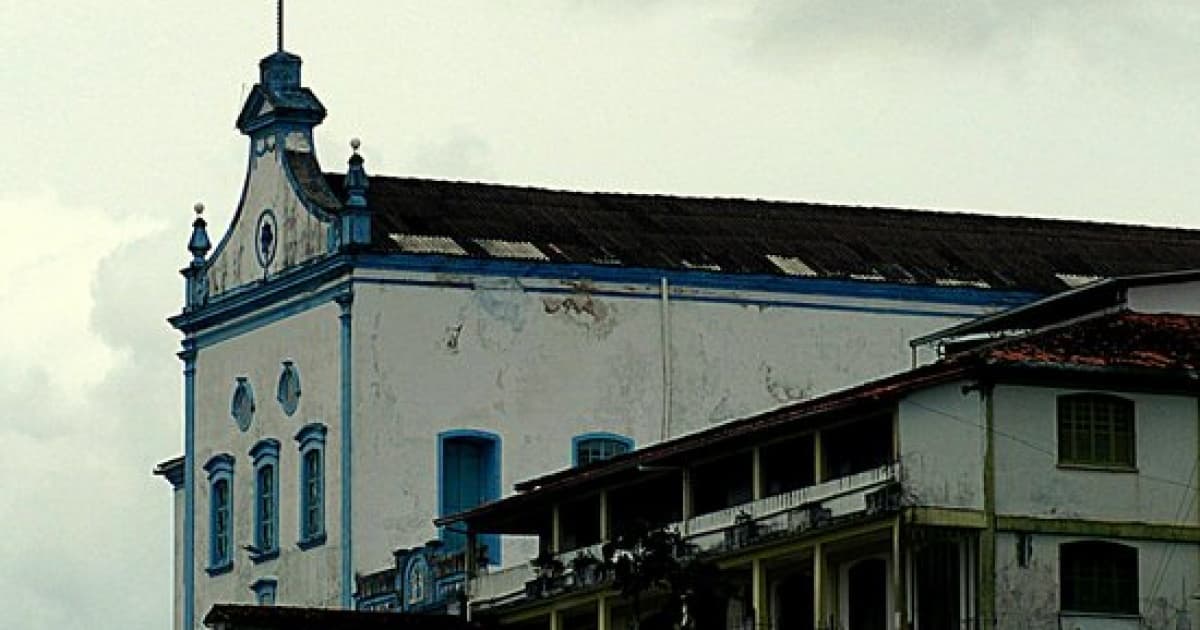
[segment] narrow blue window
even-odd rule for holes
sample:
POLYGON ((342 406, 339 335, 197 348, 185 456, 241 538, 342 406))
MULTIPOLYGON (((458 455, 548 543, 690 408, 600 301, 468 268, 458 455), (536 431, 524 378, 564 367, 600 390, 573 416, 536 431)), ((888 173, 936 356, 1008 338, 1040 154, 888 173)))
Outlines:
POLYGON ((279 545, 278 526, 279 521, 278 462, 280 444, 277 439, 267 438, 260 441, 251 449, 250 454, 255 470, 255 516, 254 545, 250 558, 256 562, 261 562, 278 556, 279 545))
POLYGON ((268 606, 276 604, 277 582, 277 578, 273 577, 261 577, 251 584, 250 589, 254 592, 256 603, 261 606, 268 606))
POLYGON ((209 565, 206 571, 211 575, 217 575, 228 571, 232 568, 233 558, 233 497, 232 493, 233 483, 234 458, 227 454, 218 454, 210 459, 204 466, 208 476, 210 491, 210 514, 209 525, 210 541, 209 565))
POLYGON ((584 434, 572 439, 573 453, 573 465, 582 466, 598 461, 602 461, 633 450, 634 444, 633 440, 627 437, 610 433, 597 432, 584 434))
POLYGON ((299 444, 300 460, 300 535, 299 546, 305 549, 322 544, 326 541, 324 518, 324 462, 327 428, 321 423, 310 423, 301 429, 295 437, 299 444))
MULTIPOLYGON (((487 502, 497 500, 500 495, 500 437, 492 433, 470 430, 457 430, 439 433, 438 471, 439 487, 439 515, 444 516, 462 512, 487 502)), ((441 528, 440 536, 448 552, 460 551, 465 547, 466 535, 455 525, 441 528)), ((490 564, 500 564, 500 540, 498 535, 483 535, 478 542, 486 548, 487 559, 490 564)))

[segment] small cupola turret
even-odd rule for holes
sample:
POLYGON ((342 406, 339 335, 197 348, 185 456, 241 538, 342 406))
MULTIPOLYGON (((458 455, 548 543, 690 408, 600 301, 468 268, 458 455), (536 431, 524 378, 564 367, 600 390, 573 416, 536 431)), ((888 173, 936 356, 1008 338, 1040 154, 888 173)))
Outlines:
POLYGON ((237 127, 245 134, 253 136, 271 128, 309 131, 326 117, 326 110, 311 90, 301 85, 301 57, 279 49, 259 62, 260 80, 251 91, 237 120, 237 127))

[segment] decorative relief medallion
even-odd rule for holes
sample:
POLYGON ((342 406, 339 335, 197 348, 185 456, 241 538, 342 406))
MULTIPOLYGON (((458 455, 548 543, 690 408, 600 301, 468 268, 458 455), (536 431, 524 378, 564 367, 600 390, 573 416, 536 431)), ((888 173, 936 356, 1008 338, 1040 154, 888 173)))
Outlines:
POLYGON ((258 220, 256 231, 256 253, 259 264, 265 269, 273 262, 276 252, 278 240, 278 228, 276 218, 272 210, 268 209, 262 212, 258 220))
POLYGON ((236 379, 235 389, 231 403, 231 415, 239 429, 244 432, 248 430, 252 421, 255 408, 253 391, 247 377, 239 375, 236 379))
POLYGON ((277 387, 277 399, 286 415, 291 416, 296 412, 299 404, 301 392, 299 373, 291 360, 284 360, 282 363, 283 367, 277 387))

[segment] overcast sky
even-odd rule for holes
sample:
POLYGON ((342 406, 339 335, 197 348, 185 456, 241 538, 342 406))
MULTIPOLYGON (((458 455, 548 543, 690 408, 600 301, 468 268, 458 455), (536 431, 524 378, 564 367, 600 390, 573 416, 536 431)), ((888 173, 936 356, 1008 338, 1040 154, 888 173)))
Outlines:
MULTIPOLYGON (((287 14, 287 48, 303 56, 305 80, 330 110, 318 133, 318 153, 326 170, 344 170, 350 137, 361 137, 369 172, 592 189, 758 197, 938 208, 1200 227, 1200 3, 1188 1, 1024 0, 435 0, 291 1, 287 14)), ((241 187, 247 144, 232 126, 242 100, 257 77, 257 61, 275 46, 272 0, 81 0, 42 2, 0 0, 0 368, 0 628, 107 627, 161 630, 171 622, 170 492, 150 471, 156 462, 181 452, 181 380, 177 336, 163 320, 180 308, 191 205, 205 201, 214 242, 225 229, 241 187)))

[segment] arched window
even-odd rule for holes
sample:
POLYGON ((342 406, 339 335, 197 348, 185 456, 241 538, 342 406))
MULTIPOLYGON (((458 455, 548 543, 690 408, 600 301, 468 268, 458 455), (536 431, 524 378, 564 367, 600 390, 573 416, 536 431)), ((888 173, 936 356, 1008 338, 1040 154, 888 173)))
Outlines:
POLYGON ((573 438, 573 462, 575 466, 583 466, 598 461, 602 461, 628 452, 633 449, 634 443, 632 439, 620 435, 609 433, 587 433, 573 438))
POLYGON ((1136 548, 1115 543, 1096 541, 1064 543, 1060 547, 1060 581, 1062 610, 1068 612, 1138 614, 1138 560, 1136 548))
POLYGON ((231 570, 233 561, 233 480, 234 458, 227 454, 219 454, 212 457, 204 466, 208 476, 210 492, 209 547, 210 551, 207 572, 212 576, 231 570))
POLYGON ((278 472, 279 441, 272 438, 266 438, 257 443, 250 452, 255 470, 255 511, 254 550, 250 558, 258 563, 278 556, 279 493, 278 472))
POLYGON ((317 423, 309 423, 297 433, 296 439, 299 444, 300 460, 300 534, 299 547, 306 549, 322 544, 326 539, 324 520, 324 452, 327 430, 324 424, 317 423))
MULTIPOLYGON (((500 497, 500 437, 492 433, 474 430, 454 430, 440 433, 438 437, 439 447, 438 455, 439 515, 445 516, 462 512, 500 497)), ((451 527, 443 527, 440 536, 448 551, 457 551, 465 547, 465 535, 451 527)), ((500 564, 499 536, 485 535, 479 538, 480 544, 486 546, 489 564, 500 564)))
POLYGON ((1136 466, 1136 449, 1134 403, 1130 400, 1110 395, 1094 394, 1061 395, 1058 399, 1058 452, 1060 464, 1117 468, 1132 468, 1136 466))

